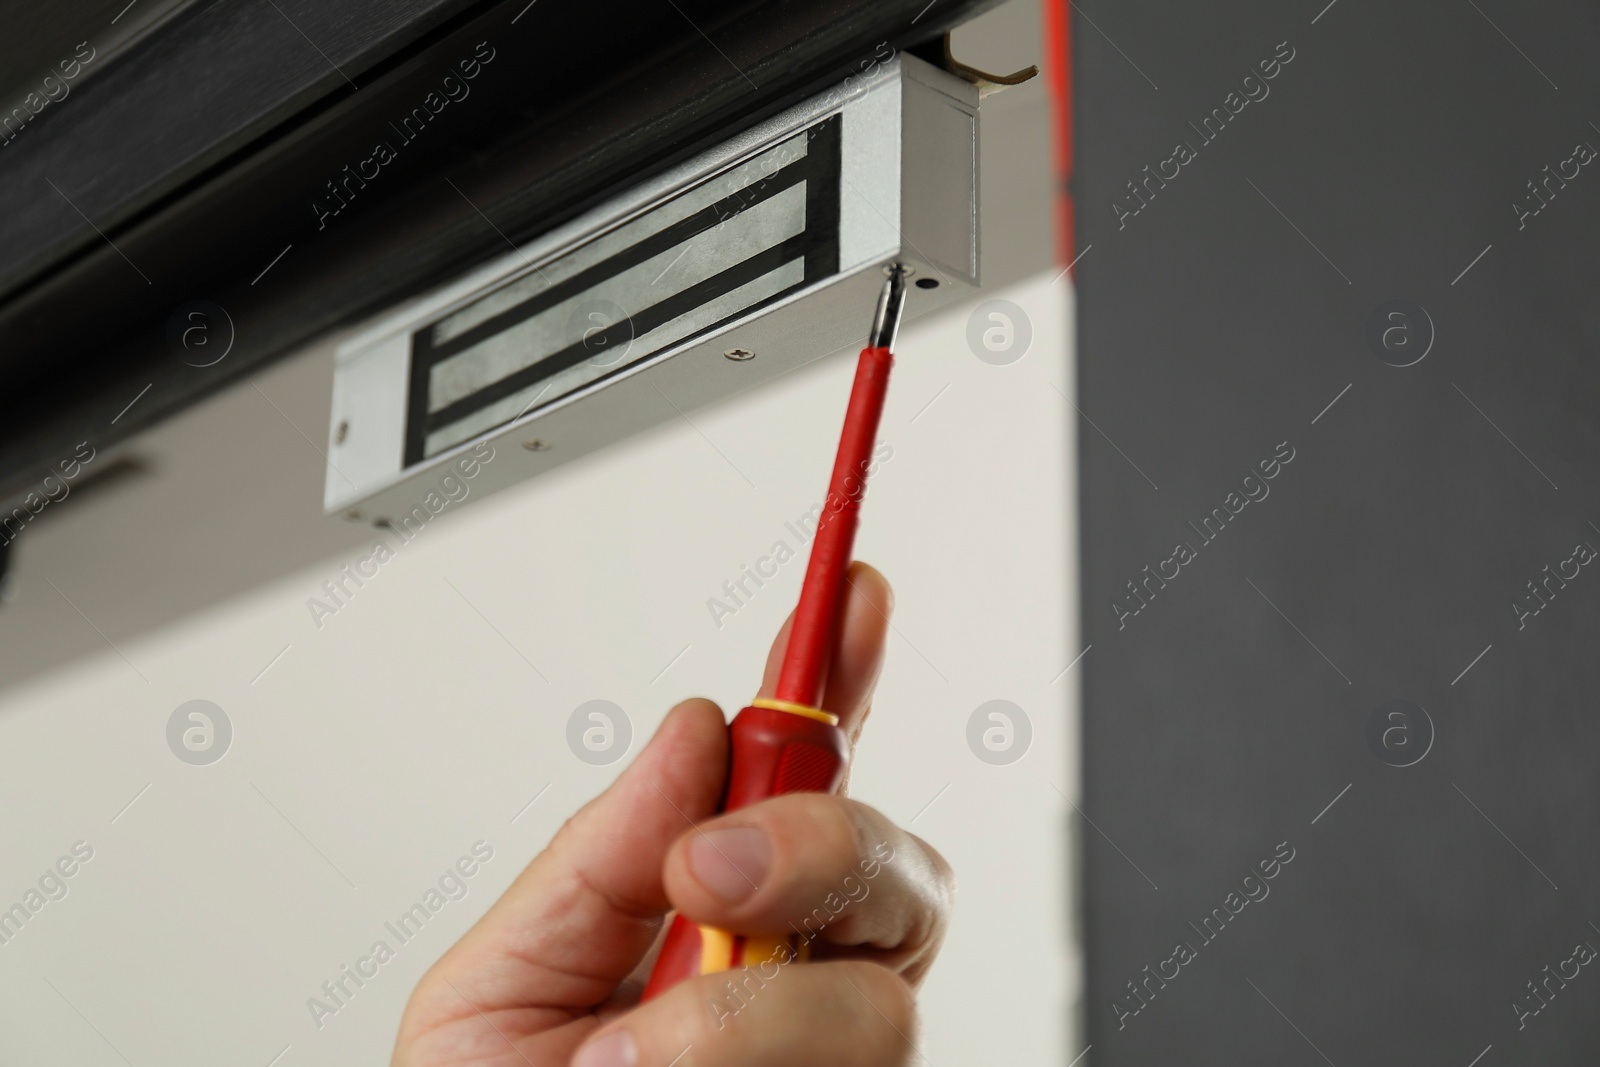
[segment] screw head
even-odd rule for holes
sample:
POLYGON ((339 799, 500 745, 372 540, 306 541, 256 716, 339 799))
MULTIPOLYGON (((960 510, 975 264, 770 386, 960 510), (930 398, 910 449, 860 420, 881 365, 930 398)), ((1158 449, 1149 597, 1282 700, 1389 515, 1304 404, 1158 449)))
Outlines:
POLYGON ((358 522, 362 521, 364 517, 364 513, 358 509, 353 508, 345 511, 342 517, 348 521, 354 522, 358 522))
POLYGON ((335 444, 343 444, 346 440, 348 436, 350 425, 348 420, 342 420, 338 425, 335 436, 335 444))
POLYGON ((755 352, 742 348, 733 348, 724 353, 725 358, 732 361, 747 361, 753 359, 755 355, 755 352))
POLYGON ((529 439, 522 442, 522 447, 526 450, 533 452, 542 452, 549 451, 552 447, 550 444, 542 439, 529 439))

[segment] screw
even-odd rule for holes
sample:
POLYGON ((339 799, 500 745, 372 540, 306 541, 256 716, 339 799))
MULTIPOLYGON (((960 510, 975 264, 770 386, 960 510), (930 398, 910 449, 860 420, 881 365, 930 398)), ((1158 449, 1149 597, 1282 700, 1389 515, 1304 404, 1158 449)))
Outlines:
POLYGON ((349 431, 350 425, 348 420, 342 420, 336 429, 335 440, 335 444, 342 444, 346 441, 349 431))
POLYGON ((749 350, 741 348, 733 348, 724 353, 725 358, 734 361, 747 361, 754 358, 755 353, 749 350))
POLYGON ((552 446, 547 442, 541 439, 530 439, 522 442, 522 447, 527 450, 533 452, 540 452, 549 451, 552 446))
POLYGON ((347 509, 343 514, 343 518, 348 521, 357 522, 362 521, 364 514, 358 509, 347 509))

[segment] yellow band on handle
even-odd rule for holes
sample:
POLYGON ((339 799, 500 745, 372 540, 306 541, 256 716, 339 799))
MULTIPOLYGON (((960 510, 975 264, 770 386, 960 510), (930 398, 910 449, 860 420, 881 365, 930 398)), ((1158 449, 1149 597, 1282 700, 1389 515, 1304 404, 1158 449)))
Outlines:
POLYGON ((733 970, 733 957, 737 942, 742 968, 756 967, 770 962, 780 967, 796 961, 805 962, 810 959, 809 941, 793 934, 751 935, 738 935, 713 927, 700 925, 701 954, 698 974, 702 975, 722 973, 733 970))
POLYGON ((702 941, 699 973, 703 975, 724 972, 732 969, 732 958, 735 934, 713 927, 701 925, 699 929, 702 941))
POLYGON ((767 935, 746 935, 743 942, 742 959, 745 967, 759 967, 769 963, 781 967, 800 958, 801 947, 796 945, 797 938, 791 934, 771 934, 767 935))
POLYGON ((752 701, 751 706, 790 713, 823 722, 837 727, 839 720, 837 716, 820 709, 796 703, 768 698, 758 698, 752 701))

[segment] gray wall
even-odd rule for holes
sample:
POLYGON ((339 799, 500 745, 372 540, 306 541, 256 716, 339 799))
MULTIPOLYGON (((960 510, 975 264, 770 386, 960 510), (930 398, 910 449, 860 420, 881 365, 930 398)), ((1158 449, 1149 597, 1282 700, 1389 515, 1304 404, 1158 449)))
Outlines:
POLYGON ((1229 1, 1219 4, 1100 4, 1074 18, 1079 246, 1082 562, 1085 644, 1085 829, 1089 1036, 1096 1065, 1190 1063, 1590 1063, 1600 1059, 1600 967, 1572 957, 1579 941, 1600 947, 1596 854, 1600 566, 1566 562, 1580 543, 1599 548, 1595 239, 1600 230, 1600 163, 1566 163, 1579 143, 1600 147, 1594 56, 1600 13, 1593 5, 1469 0, 1401 4, 1229 1), (1294 454, 1209 544, 1193 529, 1285 441, 1294 454), (1194 128, 1286 40, 1294 54, 1208 144, 1194 128), (1111 204, 1183 141, 1195 156, 1125 216, 1111 204), (1536 616, 1513 610, 1545 566, 1578 572, 1536 616), (1547 164, 1573 176, 1536 215, 1515 211, 1547 164), (1127 585, 1148 567, 1172 575, 1133 616, 1127 585), (1536 1015, 1526 982, 1579 971, 1536 1015), (1209 942, 1195 928, 1235 890, 1237 912, 1209 942), (1269 881, 1241 882, 1284 841, 1294 858, 1269 881), (1411 301, 1385 346, 1369 338, 1369 319, 1411 301), (1177 975, 1135 1001, 1127 988, 1146 968, 1177 975), (1390 700, 1421 706, 1401 719, 1387 720, 1390 700), (1183 941, 1194 958, 1164 964, 1183 941), (1165 564, 1185 542, 1195 558, 1165 564))

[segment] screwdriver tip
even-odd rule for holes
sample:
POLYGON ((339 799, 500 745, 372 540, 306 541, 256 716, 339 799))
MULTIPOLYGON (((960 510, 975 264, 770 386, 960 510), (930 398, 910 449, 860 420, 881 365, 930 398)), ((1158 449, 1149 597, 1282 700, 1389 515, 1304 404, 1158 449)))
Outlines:
POLYGON ((895 263, 886 268, 887 278, 881 293, 869 338, 869 347, 893 350, 903 312, 905 292, 905 279, 909 272, 903 264, 895 263))

